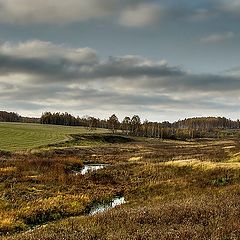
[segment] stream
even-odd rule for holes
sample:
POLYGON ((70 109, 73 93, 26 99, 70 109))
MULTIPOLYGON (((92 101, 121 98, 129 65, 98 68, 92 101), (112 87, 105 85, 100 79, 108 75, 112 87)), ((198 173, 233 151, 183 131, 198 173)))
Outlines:
MULTIPOLYGON (((114 208, 118 206, 126 203, 125 198, 122 196, 115 196, 109 201, 95 203, 91 206, 87 212, 87 215, 91 216, 95 215, 99 213, 102 213, 109 210, 114 208)), ((106 167, 110 165, 108 164, 86 164, 88 165, 84 165, 82 169, 79 171, 73 171, 73 174, 77 175, 82 174, 80 175, 84 175, 90 172, 105 168, 106 167)), ((46 224, 40 225, 33 227, 27 231, 25 232, 27 233, 33 232, 35 228, 36 229, 45 228, 48 224, 47 222, 46 224)))
POLYGON ((121 196, 117 196, 115 197, 109 202, 103 203, 99 203, 94 206, 90 208, 89 215, 93 215, 104 212, 123 204, 126 203, 125 198, 121 196))
POLYGON ((77 171, 72 171, 73 174, 77 175, 82 174, 80 175, 84 175, 88 173, 102 169, 107 167, 108 166, 110 165, 108 164, 87 164, 83 166, 81 170, 77 171))
POLYGON ((84 175, 90 172, 105 168, 105 167, 109 166, 106 164, 87 164, 86 166, 85 164, 80 173, 80 174, 84 175))
MULTIPOLYGON (((104 212, 111 209, 123 204, 126 203, 125 198, 122 196, 115 196, 115 197, 111 199, 111 201, 101 203, 97 203, 90 207, 88 214, 91 215, 93 215, 104 212)), ((78 174, 84 175, 90 172, 96 171, 107 167, 110 165, 108 164, 87 164, 83 166, 83 168, 79 171, 75 171, 74 174, 76 175, 80 175, 78 174)))

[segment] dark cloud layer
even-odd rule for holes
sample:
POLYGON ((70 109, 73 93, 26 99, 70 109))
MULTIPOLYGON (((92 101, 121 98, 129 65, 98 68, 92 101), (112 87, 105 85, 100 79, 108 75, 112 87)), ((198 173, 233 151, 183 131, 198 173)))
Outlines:
POLYGON ((154 61, 138 56, 111 57, 106 60, 102 59, 90 48, 76 49, 39 41, 33 41, 15 45, 7 43, 0 45, 0 100, 2 104, 11 108, 15 103, 16 107, 27 110, 31 109, 36 112, 47 109, 64 110, 72 109, 76 111, 102 111, 96 109, 106 109, 106 111, 115 111, 118 105, 118 111, 147 111, 155 113, 165 111, 179 112, 187 107, 191 111, 203 109, 215 112, 220 110, 233 111, 238 109, 238 93, 240 89, 240 76, 237 70, 231 71, 221 75, 205 74, 195 74, 176 66, 171 66, 164 61, 154 61))
MULTIPOLYGON (((121 85, 120 80, 123 84, 127 84, 128 88, 143 88, 151 90, 162 89, 167 92, 180 91, 206 91, 210 92, 229 91, 235 91, 240 89, 240 77, 236 75, 195 74, 188 72, 177 66, 170 66, 164 61, 157 62, 138 56, 111 57, 107 60, 98 60, 97 55, 94 61, 88 61, 87 56, 85 60, 82 55, 86 56, 85 52, 78 55, 73 58, 69 58, 67 54, 63 51, 59 54, 53 57, 54 53, 42 57, 41 52, 37 53, 32 58, 26 57, 23 50, 22 56, 18 52, 15 56, 13 51, 8 47, 8 53, 0 54, 0 74, 3 75, 19 74, 32 75, 30 80, 41 83, 65 82, 62 84, 79 83, 85 84, 101 80, 101 84, 112 84, 121 85)), ((78 50, 72 48, 72 55, 74 55, 78 50)), ((44 45, 44 42, 38 42, 37 45, 44 45)), ((24 45, 21 47, 24 49, 24 45)))
POLYGON ((95 63, 91 65, 89 64, 78 62, 68 60, 70 59, 61 58, 52 60, 47 58, 42 59, 38 58, 31 58, 8 56, 0 54, 0 70, 1 74, 18 73, 26 73, 49 77, 49 81, 51 81, 51 77, 54 77, 58 79, 70 79, 83 78, 90 79, 97 78, 120 77, 125 77, 129 78, 143 76, 153 77, 166 76, 179 76, 183 74, 183 73, 179 68, 175 67, 169 67, 165 65, 161 65, 157 64, 153 65, 139 65, 142 64, 140 59, 132 57, 130 60, 128 57, 119 57, 115 58, 111 57, 108 61, 95 63))

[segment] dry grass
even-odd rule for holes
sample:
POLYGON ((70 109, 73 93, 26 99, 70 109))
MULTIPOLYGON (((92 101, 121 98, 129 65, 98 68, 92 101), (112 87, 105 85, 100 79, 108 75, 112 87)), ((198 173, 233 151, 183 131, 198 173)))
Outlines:
POLYGON ((9 240, 24 239, 28 240, 49 239, 170 239, 240 239, 240 201, 240 179, 239 162, 231 162, 231 157, 239 151, 238 142, 232 141, 215 141, 183 142, 148 140, 148 141, 108 144, 86 148, 72 147, 29 155, 15 155, 3 157, 0 163, 1 174, 0 193, 2 197, 0 203, 0 228, 2 233, 26 230, 31 226, 48 223, 33 230, 3 238, 9 240), (105 213, 90 217, 84 215, 89 206, 95 202, 110 198, 119 193, 124 194, 127 204, 105 213), (72 170, 80 169, 83 163, 109 163, 113 166, 82 176, 72 174, 72 170))
POLYGON ((188 159, 186 160, 182 160, 165 162, 166 165, 172 166, 176 166, 180 167, 189 166, 193 168, 214 169, 218 168, 231 169, 240 169, 240 162, 230 162, 232 161, 226 162, 214 162, 202 161, 194 159, 188 159))

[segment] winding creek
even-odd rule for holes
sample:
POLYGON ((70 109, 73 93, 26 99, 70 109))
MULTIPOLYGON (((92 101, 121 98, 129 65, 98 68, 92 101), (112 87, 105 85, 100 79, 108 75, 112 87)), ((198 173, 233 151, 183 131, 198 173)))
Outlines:
POLYGON ((117 196, 113 198, 110 202, 102 203, 95 204, 93 207, 91 207, 89 212, 87 213, 90 215, 95 215, 99 213, 102 213, 125 203, 126 203, 125 198, 122 196, 117 196))
MULTIPOLYGON (((88 216, 92 216, 97 214, 105 212, 118 206, 126 203, 124 196, 115 196, 110 200, 102 202, 96 202, 90 206, 86 213, 88 216)), ((73 171, 73 174, 77 175, 82 174, 80 175, 84 175, 93 171, 96 171, 104 168, 109 166, 109 164, 87 164, 83 166, 83 168, 79 171, 73 171)), ((24 233, 29 233, 35 230, 36 229, 45 228, 48 224, 49 223, 33 227, 24 233)))
POLYGON ((108 167, 106 166, 110 166, 107 164, 86 164, 88 165, 84 165, 84 166, 79 173, 83 175, 84 175, 90 172, 99 170, 108 167))
MULTIPOLYGON (((90 208, 88 212, 88 215, 93 215, 107 211, 118 206, 126 203, 125 198, 122 196, 116 196, 111 199, 111 200, 106 202, 96 203, 92 206, 90 208)), ((83 166, 83 168, 79 171, 74 171, 75 176, 76 175, 80 175, 78 174, 84 175, 89 173, 95 171, 105 168, 109 166, 109 164, 87 164, 83 166)))

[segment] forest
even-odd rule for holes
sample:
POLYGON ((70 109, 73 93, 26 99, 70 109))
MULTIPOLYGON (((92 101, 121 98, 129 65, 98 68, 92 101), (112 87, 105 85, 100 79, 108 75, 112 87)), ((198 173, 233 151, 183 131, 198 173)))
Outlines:
POLYGON ((55 112, 44 112, 40 118, 23 117, 16 113, 10 112, 0 111, 0 122, 14 122, 33 123, 48 124, 70 126, 82 126, 86 128, 90 131, 99 128, 109 129, 114 133, 121 133, 127 135, 142 137, 149 137, 165 139, 188 139, 210 137, 225 137, 225 135, 230 133, 224 133, 223 130, 240 129, 240 120, 233 121, 224 117, 202 117, 188 118, 171 123, 167 121, 161 122, 154 122, 146 120, 142 121, 138 115, 131 116, 127 116, 120 120, 114 113, 107 119, 102 119, 90 116, 76 117, 66 112, 65 113, 55 112))
POLYGON ((40 121, 40 119, 39 118, 29 117, 23 117, 19 115, 20 114, 14 112, 0 111, 0 122, 14 122, 31 123, 39 123, 40 121))

